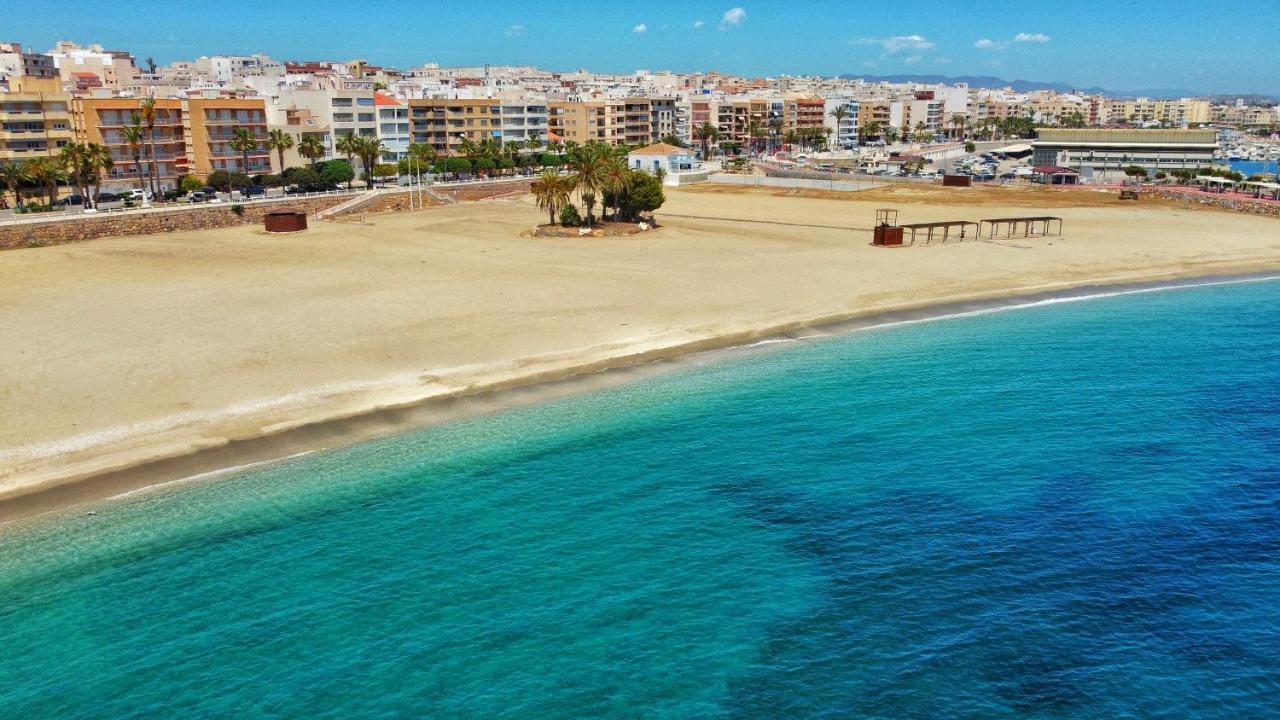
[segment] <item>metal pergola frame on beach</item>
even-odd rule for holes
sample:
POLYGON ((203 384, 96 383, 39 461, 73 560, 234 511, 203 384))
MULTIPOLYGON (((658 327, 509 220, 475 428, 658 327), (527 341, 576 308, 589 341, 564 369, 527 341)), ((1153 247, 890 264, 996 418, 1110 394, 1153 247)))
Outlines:
POLYGON ((1027 217, 993 218, 981 220, 979 224, 979 237, 982 237, 985 227, 986 237, 993 238, 1000 236, 999 230, 1004 227, 1005 231, 1004 237, 1024 237, 1062 235, 1063 222, 1061 217, 1049 216, 1029 216, 1027 217), (1056 233, 1051 233, 1051 225, 1054 221, 1058 224, 1056 233), (1037 225, 1041 228, 1043 232, 1036 233, 1037 225), (1022 230, 1021 234, 1017 233, 1020 225, 1022 230))
POLYGON ((976 237, 980 227, 978 222, 958 220, 956 221, 946 221, 906 224, 898 226, 908 233, 910 237, 910 245, 915 245, 917 231, 926 231, 925 244, 933 244, 935 230, 941 229, 941 236, 938 242, 947 242, 949 238, 951 229, 956 227, 960 229, 959 235, 956 239, 963 241, 968 233, 968 226, 973 226, 975 232, 968 237, 976 237))

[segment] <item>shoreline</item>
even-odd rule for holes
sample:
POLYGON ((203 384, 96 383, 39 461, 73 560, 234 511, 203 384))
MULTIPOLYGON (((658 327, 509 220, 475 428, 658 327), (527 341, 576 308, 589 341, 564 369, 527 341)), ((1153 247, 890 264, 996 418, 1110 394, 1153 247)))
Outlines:
MULTIPOLYGON (((787 343, 881 328, 1032 307, 1046 303, 1076 301, 1183 288, 1280 280, 1280 263, 1255 261, 1172 271, 1112 275, 958 295, 945 295, 915 302, 888 301, 848 313, 836 313, 651 347, 639 342, 610 355, 550 370, 541 369, 392 403, 304 418, 290 424, 263 427, 261 431, 212 445, 174 448, 159 458, 154 452, 42 482, 37 481, 0 493, 0 532, 23 521, 193 481, 212 481, 218 476, 315 452, 619 386, 683 367, 698 359, 715 361, 736 354, 784 347, 787 343)), ((342 406, 341 395, 331 405, 342 406)))

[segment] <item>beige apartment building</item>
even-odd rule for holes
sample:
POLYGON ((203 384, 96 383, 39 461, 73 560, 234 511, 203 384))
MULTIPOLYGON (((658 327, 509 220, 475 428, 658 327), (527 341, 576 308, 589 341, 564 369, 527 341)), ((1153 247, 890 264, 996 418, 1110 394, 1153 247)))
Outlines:
POLYGON ((621 100, 596 100, 583 102, 549 102, 549 131, 566 142, 574 142, 582 144, 594 141, 616 146, 625 142, 625 126, 626 104, 621 100))
POLYGON ((188 159, 183 118, 183 102, 173 98, 156 99, 154 103, 155 115, 153 135, 141 115, 143 100, 138 98, 75 98, 71 103, 76 142, 102 144, 110 150, 115 164, 105 179, 122 184, 136 184, 139 178, 149 177, 153 170, 159 187, 165 189, 176 187, 179 178, 188 172, 188 159), (122 137, 121 130, 136 123, 144 128, 141 162, 135 162, 133 149, 122 137), (154 164, 151 154, 154 148, 154 164))
POLYGON ((74 141, 74 134, 69 96, 62 92, 60 80, 48 78, 16 77, 10 79, 10 92, 0 93, 0 160, 23 160, 57 154, 64 145, 74 141))
POLYGON ((265 146, 268 126, 264 100, 260 98, 218 98, 191 98, 183 102, 183 130, 186 141, 187 166, 191 173, 204 177, 216 170, 252 174, 271 173, 271 157, 265 146), (249 155, 247 168, 243 163, 242 154, 229 146, 235 128, 245 128, 251 131, 260 142, 249 155))
POLYGON ((461 155, 460 146, 467 140, 478 143, 486 139, 498 140, 501 136, 501 102, 495 99, 413 99, 408 101, 411 143, 432 145, 438 155, 453 156, 461 155))

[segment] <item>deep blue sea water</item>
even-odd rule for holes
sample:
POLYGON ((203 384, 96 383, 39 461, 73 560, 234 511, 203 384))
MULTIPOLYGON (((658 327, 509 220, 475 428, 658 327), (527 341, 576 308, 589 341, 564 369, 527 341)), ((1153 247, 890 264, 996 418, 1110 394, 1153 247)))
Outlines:
POLYGON ((105 505, 99 511, 0 535, 0 718, 1157 718, 1270 718, 1280 709, 1280 282, 1138 294, 872 330, 687 368, 619 388, 381 440, 105 505))

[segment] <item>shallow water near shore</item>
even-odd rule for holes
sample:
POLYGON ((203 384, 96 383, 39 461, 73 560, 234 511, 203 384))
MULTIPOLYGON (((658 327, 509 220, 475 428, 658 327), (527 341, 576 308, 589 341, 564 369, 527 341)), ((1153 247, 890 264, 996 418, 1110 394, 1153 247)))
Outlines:
POLYGON ((1280 698, 1280 366, 1280 281, 1139 294, 867 331, 680 370, 601 392, 310 455, 200 483, 136 496, 0 537, 0 717, 956 717, 1267 716, 1280 698))

